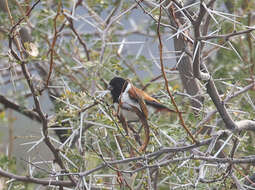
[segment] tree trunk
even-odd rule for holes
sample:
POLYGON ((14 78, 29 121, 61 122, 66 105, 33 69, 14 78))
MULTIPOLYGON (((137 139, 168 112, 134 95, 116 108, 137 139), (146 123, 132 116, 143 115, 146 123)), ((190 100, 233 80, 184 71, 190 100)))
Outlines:
MULTIPOLYGON (((194 110, 199 110, 202 106, 202 105, 204 98, 200 95, 200 88, 198 80, 194 78, 193 73, 192 59, 186 54, 179 62, 179 60, 179 56, 183 53, 181 52, 187 51, 192 52, 190 49, 189 44, 188 39, 182 34, 179 35, 174 36, 174 46, 176 53, 176 57, 177 55, 176 61, 180 63, 178 65, 177 69, 178 68, 183 86, 186 91, 190 96, 194 96, 195 100, 191 98, 191 105, 196 109, 194 110)), ((184 21, 180 12, 176 13, 175 14, 176 9, 173 5, 168 8, 168 12, 167 12, 170 22, 170 24, 176 28, 177 29, 181 27, 184 22, 184 21)), ((166 5, 170 3, 170 1, 166 1, 166 5)), ((186 35, 190 35, 186 32, 185 30, 186 35)))

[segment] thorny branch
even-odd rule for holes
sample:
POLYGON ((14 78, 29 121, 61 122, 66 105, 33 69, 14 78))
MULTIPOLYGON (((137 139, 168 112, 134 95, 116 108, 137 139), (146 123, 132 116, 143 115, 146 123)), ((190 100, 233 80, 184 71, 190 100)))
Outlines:
POLYGON ((39 122, 41 122, 41 119, 35 111, 31 110, 27 109, 29 108, 22 107, 16 103, 2 95, 0 95, 0 103, 4 105, 7 108, 9 108, 19 112, 23 114, 31 119, 33 119, 39 122))
POLYGON ((197 38, 197 40, 206 40, 218 38, 222 38, 226 40, 228 40, 232 37, 239 36, 242 34, 245 34, 250 33, 255 30, 255 28, 250 28, 252 29, 249 29, 241 31, 235 31, 232 33, 222 35, 218 35, 202 36, 197 38))
MULTIPOLYGON (((21 49, 19 46, 18 49, 20 51, 21 59, 13 49, 12 44, 14 39, 18 40, 16 38, 11 32, 9 35, 9 47, 14 58, 19 62, 21 62, 21 68, 24 76, 31 91, 35 106, 35 112, 37 113, 41 120, 42 124, 42 129, 44 137, 44 141, 53 154, 55 158, 55 161, 58 163, 62 170, 67 171, 68 171, 65 166, 60 156, 59 152, 54 146, 50 140, 48 136, 48 121, 47 116, 43 113, 39 99, 38 95, 38 91, 35 88, 32 81, 31 76, 27 68, 27 62, 25 61, 23 61, 21 49)), ((74 178, 71 176, 69 176, 69 178, 74 185, 76 183, 74 178)), ((36 6, 34 4, 31 9, 32 9, 36 6)), ((32 11, 30 10, 27 12, 29 13, 32 11)), ((38 4, 39 0, 38 2, 35 4, 38 4)), ((11 15, 10 11, 9 14, 11 15)), ((13 25, 16 26, 17 24, 13 25)), ((19 21, 17 22, 22 22, 20 21, 19 21)))
POLYGON ((49 72, 46 83, 46 87, 48 87, 51 75, 53 71, 54 59, 54 49, 58 36, 59 30, 58 32, 57 25, 57 19, 59 16, 61 12, 61 6, 62 6, 60 2, 58 4, 58 9, 56 14, 53 20, 54 24, 54 34, 50 49, 50 65, 49 72))
POLYGON ((70 27, 73 32, 77 37, 80 43, 83 47, 87 58, 87 61, 90 61, 90 58, 89 51, 86 44, 79 34, 76 30, 73 23, 73 19, 63 11, 63 13, 68 21, 70 25, 70 27))
MULTIPOLYGON (((163 47, 160 32, 160 23, 159 25, 161 18, 161 5, 160 6, 159 18, 158 22, 157 31, 159 42, 160 59, 161 70, 165 83, 165 87, 167 91, 170 98, 171 98, 171 102, 172 102, 179 116, 181 124, 191 138, 193 142, 193 143, 197 143, 197 141, 193 136, 185 124, 184 119, 183 121, 182 113, 180 112, 178 107, 174 99, 174 98, 171 93, 168 86, 168 82, 164 68, 164 66, 162 57, 163 47)), ((161 3, 161 1, 159 2, 161 3)))
MULTIPOLYGON (((195 22, 193 23, 194 29, 194 34, 196 38, 195 39, 193 53, 193 69, 194 77, 198 78, 200 80, 205 80, 206 82, 206 86, 207 92, 210 96, 212 100, 220 114, 224 122, 227 129, 233 130, 237 127, 233 120, 229 114, 223 102, 220 97, 217 89, 214 82, 213 78, 208 73, 207 69, 205 65, 201 63, 201 54, 202 48, 200 42, 196 39, 200 37, 200 29, 201 23, 205 14, 206 14, 206 10, 202 3, 200 5, 199 15, 195 22), (206 73, 201 72, 200 67, 203 66, 206 73)), ((215 1, 211 0, 210 2, 211 4, 215 1)))
MULTIPOLYGON (((37 0, 27 12, 24 17, 23 17, 20 19, 19 20, 16 24, 13 25, 10 31, 10 34, 12 34, 18 25, 22 24, 21 23, 25 18, 26 17, 30 16, 30 14, 35 7, 37 6, 40 1, 41 0, 37 0)), ((11 15, 10 12, 7 14, 11 15)), ((8 3, 5 4, 8 5, 8 3)))
POLYGON ((18 181, 30 183, 34 183, 44 185, 54 185, 58 186, 73 187, 73 183, 69 181, 60 181, 49 179, 40 179, 28 176, 21 176, 13 174, 3 170, 0 167, 0 176, 7 178, 14 179, 18 181))
MULTIPOLYGON (((139 178, 138 188, 145 182, 148 187, 155 189, 163 184, 170 185, 169 179, 176 170, 186 168, 192 170, 195 175, 190 178, 180 175, 176 176, 183 185, 174 184, 175 188, 192 187, 196 188, 200 182, 204 185, 230 179, 240 189, 244 187, 242 179, 237 178, 237 172, 246 179, 255 162, 255 155, 245 156, 238 154, 240 150, 239 145, 244 147, 245 138, 250 135, 249 131, 255 132, 255 121, 249 119, 252 113, 243 120, 239 119, 244 112, 232 108, 232 104, 236 99, 248 101, 253 110, 255 108, 249 91, 254 89, 254 81, 250 84, 242 83, 241 87, 234 88, 230 93, 226 92, 224 96, 219 92, 214 80, 207 69, 203 50, 207 41, 215 39, 227 40, 244 34, 249 35, 250 60, 246 63, 253 64, 252 48, 254 44, 253 28, 249 26, 244 30, 218 35, 220 33, 206 34, 213 29, 210 21, 215 19, 208 8, 212 9, 215 0, 194 2, 189 5, 183 5, 177 1, 157 1, 135 0, 131 6, 125 9, 125 1, 120 1, 112 10, 105 19, 85 2, 80 0, 73 3, 73 11, 79 4, 88 11, 89 16, 70 14, 61 9, 59 3, 57 13, 53 15, 54 33, 50 46, 50 55, 49 59, 50 67, 49 72, 41 64, 47 78, 47 88, 62 88, 66 90, 65 99, 57 97, 67 108, 68 115, 74 110, 76 116, 65 117, 62 121, 68 121, 69 126, 59 126, 72 132, 62 144, 58 150, 53 142, 58 142, 48 135, 49 118, 42 110, 40 98, 40 91, 35 85, 30 68, 30 60, 25 60, 16 33, 16 29, 26 18, 40 1, 36 1, 21 18, 15 24, 9 9, 8 13, 12 24, 9 35, 9 48, 12 56, 22 69, 17 72, 23 74, 32 96, 35 107, 32 111, 1 94, 0 103, 7 108, 15 110, 30 118, 34 119, 42 123, 43 140, 54 155, 54 160, 60 167, 62 173, 49 171, 46 179, 41 179, 31 176, 18 176, 0 169, 0 176, 24 182, 30 182, 45 185, 54 185, 60 188, 67 187, 79 189, 80 187, 90 189, 93 183, 97 185, 99 183, 98 176, 102 176, 104 187, 116 185, 116 178, 120 186, 132 189, 139 178), (119 126, 108 109, 110 107, 105 100, 95 101, 105 88, 104 86, 111 75, 122 75, 121 71, 106 67, 106 71, 98 72, 102 65, 99 64, 117 63, 115 59, 127 60, 125 51, 116 56, 114 48, 109 48, 107 44, 119 39, 129 37, 130 34, 142 34, 148 38, 157 37, 159 42, 159 55, 161 74, 148 82, 144 89, 152 84, 163 76, 165 87, 178 114, 181 123, 192 140, 192 145, 176 136, 178 129, 174 123, 167 123, 167 129, 163 128, 153 121, 149 121, 151 128, 146 133, 146 138, 142 147, 144 151, 150 141, 146 139, 151 139, 150 146, 142 156, 137 150, 129 139, 123 135, 120 129, 117 134, 113 127, 119 126), (174 31, 175 38, 180 39, 180 35, 188 39, 187 48, 175 52, 179 60, 192 58, 193 69, 187 79, 193 77, 203 82, 208 92, 202 95, 209 95, 217 109, 208 112, 207 107, 203 104, 198 108, 199 118, 187 117, 180 112, 177 103, 170 91, 168 85, 169 80, 165 74, 164 54, 172 54, 163 49, 164 37, 163 27, 174 31), (117 38, 113 37, 117 26, 124 26, 120 20, 138 6, 157 26, 157 35, 152 35, 140 30, 140 26, 129 31, 124 29, 117 38), (64 47, 56 48, 65 35, 72 38, 76 38, 83 47, 87 60, 92 62, 100 60, 96 75, 87 68, 70 52, 66 51, 64 47), (69 149, 71 154, 75 152, 71 147, 71 142, 79 135, 79 151, 84 144, 90 150, 97 146, 96 156, 87 150, 85 155, 79 154, 82 164, 77 167, 78 172, 72 173, 68 165, 64 163, 62 156, 69 164, 77 165, 69 155, 69 149), (97 30, 87 34, 96 37, 95 44, 99 41, 101 45, 94 46, 90 42, 86 43, 75 24, 77 18, 97 30), (207 124, 212 132, 205 135, 200 133, 200 129, 194 136, 187 127, 195 119, 201 129, 207 124), (168 11, 174 11, 179 12, 184 22, 180 23, 176 26, 172 26, 165 17, 168 11), (76 91, 84 90, 90 99, 84 103, 82 99, 77 103, 72 103, 73 93, 68 97, 68 92, 72 93, 73 85, 76 91), (53 71, 60 73, 62 83, 57 83, 54 87, 54 80, 50 80, 53 71), (63 64, 65 60, 61 55, 70 57, 75 63, 67 66, 63 64), (90 166, 89 157, 97 158, 101 162, 97 165, 90 166), (104 84, 91 82, 90 77, 98 75, 104 84), (57 29, 57 18, 64 15, 66 20, 57 29), (118 154, 112 143, 112 134, 117 138, 118 154), (221 127, 221 119, 229 130, 216 132, 221 127), (64 30, 67 20, 73 34, 64 30), (112 175, 113 184, 106 184, 106 178, 112 175), (170 174, 162 176, 162 168, 166 169, 170 174), (244 168, 245 173, 241 173, 239 167, 244 168), (79 124, 78 128, 75 128, 77 119, 79 124), (189 32, 193 25, 194 33, 189 32), (95 120, 95 114, 101 120, 95 120), (199 167, 194 167, 194 163, 199 164, 199 167), (12 47, 14 41, 17 49, 12 47), (52 68, 59 63, 60 67, 52 68), (60 178, 65 176, 65 180, 61 181, 60 178), (158 9, 159 17, 155 16, 158 9), (117 177, 111 174, 117 172, 117 177), (61 70, 63 66, 66 70, 61 70), (69 69, 70 73, 65 73, 69 69), (65 181, 67 177, 70 181, 65 181), (136 150, 137 154, 132 153, 136 150), (215 114, 219 112, 220 116, 215 114)), ((181 94, 185 97, 194 98, 200 95, 183 92, 175 95, 181 94)), ((141 115, 142 127, 149 127, 147 121, 143 119, 144 115, 141 115)), ((133 76, 137 74, 135 69, 129 69, 133 76)), ((0 27, 2 31, 9 31, 4 28, 0 27)), ((30 167, 37 165, 31 162, 30 167)), ((121 42, 122 46, 126 46, 125 42, 121 42)), ((77 56, 81 58, 79 49, 77 56)), ((250 74, 253 79, 252 67, 250 74)), ((131 68, 136 68, 134 63, 131 68)), ((250 185, 255 181, 250 180, 250 185)), ((141 85, 143 81, 139 78, 141 85)), ((128 63, 132 64, 133 59, 128 63)))

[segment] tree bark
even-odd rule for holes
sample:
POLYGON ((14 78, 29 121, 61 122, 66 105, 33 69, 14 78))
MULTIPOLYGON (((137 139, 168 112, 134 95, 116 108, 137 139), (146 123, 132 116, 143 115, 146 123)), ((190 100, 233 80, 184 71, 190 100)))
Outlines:
MULTIPOLYGON (((192 52, 189 47, 189 43, 186 37, 182 34, 178 35, 180 36, 175 36, 174 39, 174 46, 176 53, 177 51, 176 56, 177 56, 176 61, 180 63, 178 65, 177 67, 179 71, 182 83, 184 88, 189 95, 194 96, 195 96, 196 101, 191 99, 191 105, 196 109, 194 110, 201 109, 204 98, 200 95, 200 87, 198 81, 193 75, 193 70, 192 61, 190 57, 186 54, 179 62, 179 58, 178 56, 180 56, 183 52, 187 51, 192 52)), ((172 4, 168 9, 167 15, 168 15, 170 22, 170 24, 176 28, 178 30, 183 23, 184 25, 184 19, 182 19, 182 17, 181 12, 175 13, 176 9, 172 4)), ((166 1, 166 5, 170 3, 170 1, 166 1)), ((184 32, 188 35, 189 35, 185 30, 184 32)))

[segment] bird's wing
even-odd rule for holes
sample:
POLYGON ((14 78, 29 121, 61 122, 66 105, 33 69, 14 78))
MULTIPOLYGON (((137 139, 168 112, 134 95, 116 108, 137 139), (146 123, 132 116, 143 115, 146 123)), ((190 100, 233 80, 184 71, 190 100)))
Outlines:
POLYGON ((138 98, 136 97, 138 96, 146 101, 152 102, 156 102, 159 103, 159 101, 149 95, 142 90, 133 86, 132 87, 131 89, 130 87, 129 94, 130 98, 134 99, 138 98))
POLYGON ((140 108, 140 109, 143 113, 146 118, 147 118, 149 113, 147 107, 146 98, 141 90, 135 87, 131 84, 131 88, 129 89, 128 94, 130 98, 130 99, 135 101, 139 104, 140 108))
POLYGON ((153 106, 156 110, 160 111, 173 112, 177 112, 173 110, 172 110, 167 107, 163 105, 156 99, 152 97, 146 93, 142 90, 133 86, 132 85, 132 89, 131 87, 128 92, 131 99, 137 101, 138 103, 138 99, 137 96, 138 96, 144 100, 147 105, 153 106))

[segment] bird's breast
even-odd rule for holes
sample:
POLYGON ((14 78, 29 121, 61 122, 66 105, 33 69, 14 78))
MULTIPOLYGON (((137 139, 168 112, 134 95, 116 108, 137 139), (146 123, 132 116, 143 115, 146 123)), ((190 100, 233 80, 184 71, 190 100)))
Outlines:
MULTIPOLYGON (((132 86, 130 83, 129 83, 126 88, 124 92, 123 92, 119 98, 119 101, 121 105, 119 107, 119 104, 117 103, 114 104, 115 108, 116 111, 120 111, 119 112, 118 114, 122 114, 128 122, 129 121, 136 121, 140 119, 134 111, 132 111, 132 107, 135 107, 141 111, 142 111, 138 102, 131 98, 130 97, 128 92, 132 86)), ((147 105, 148 115, 152 114, 156 110, 151 106, 147 105)))
MULTIPOLYGON (((138 103, 134 103, 134 101, 132 104, 128 104, 124 102, 123 101, 121 106, 120 107, 118 103, 116 103, 114 104, 115 110, 119 112, 118 115, 122 114, 123 117, 128 121, 135 121, 139 120, 139 118, 137 114, 133 111, 132 110, 132 106, 133 106, 140 110, 141 112, 140 105, 138 103)), ((147 106, 149 116, 156 111, 155 110, 152 106, 147 106)))

